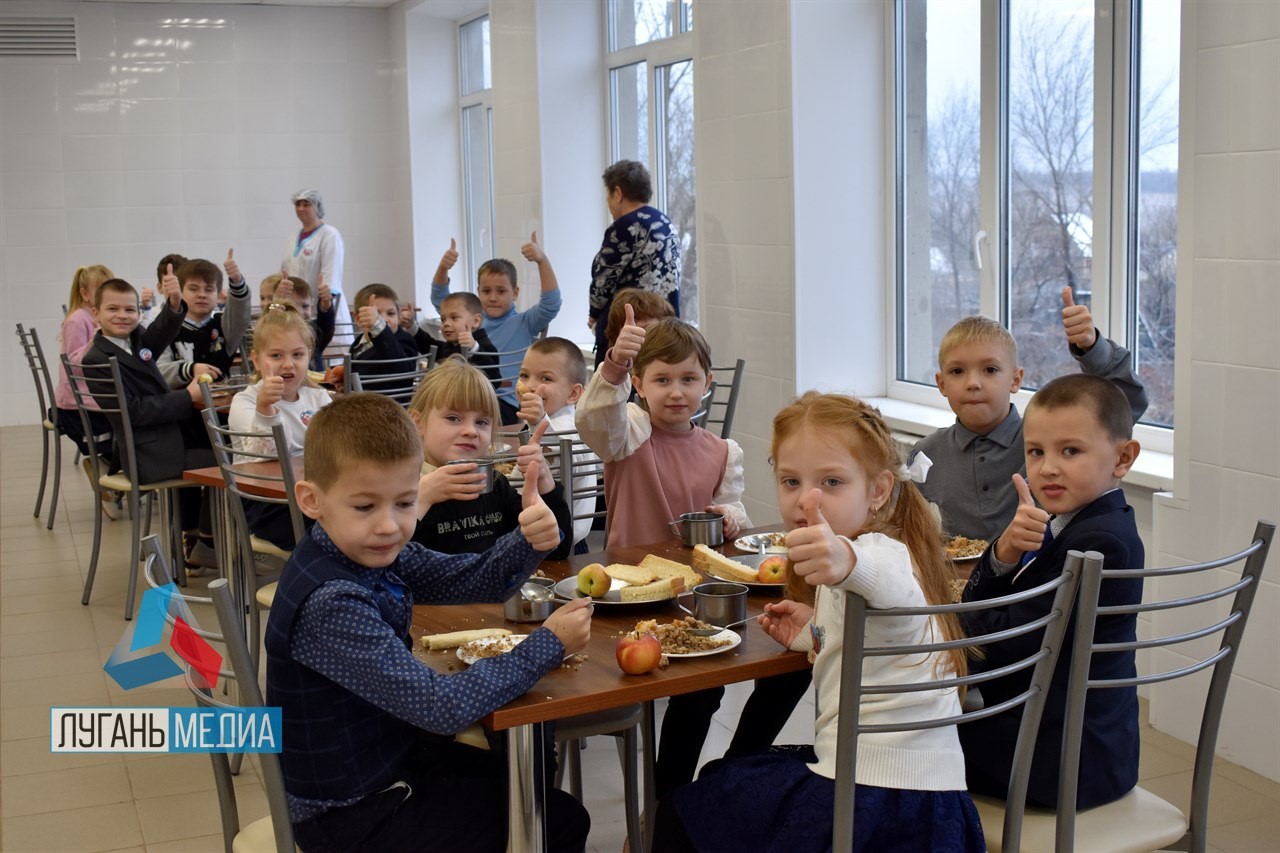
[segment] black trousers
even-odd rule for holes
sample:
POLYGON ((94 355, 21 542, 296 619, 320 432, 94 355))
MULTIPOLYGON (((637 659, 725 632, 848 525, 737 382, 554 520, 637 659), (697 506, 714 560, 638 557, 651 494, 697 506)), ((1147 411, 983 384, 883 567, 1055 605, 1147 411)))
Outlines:
MULTIPOLYGON (((427 850, 481 853, 505 851, 507 842, 507 773, 505 752, 482 750, 454 742, 433 744, 415 754, 405 772, 404 784, 365 797, 353 805, 334 809, 294 825, 295 840, 305 853, 322 852, 427 850)), ((547 851, 584 851, 591 822, 585 808, 567 793, 548 786, 545 825, 547 851)))

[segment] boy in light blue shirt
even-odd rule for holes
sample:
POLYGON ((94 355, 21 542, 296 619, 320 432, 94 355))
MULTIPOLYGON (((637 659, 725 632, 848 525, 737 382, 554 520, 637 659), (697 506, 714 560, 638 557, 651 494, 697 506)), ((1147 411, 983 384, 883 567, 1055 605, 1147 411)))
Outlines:
MULTIPOLYGON (((561 308, 562 298, 553 268, 539 245, 534 231, 530 240, 522 246, 521 252, 524 257, 538 266, 541 288, 541 296, 538 304, 523 312, 516 311, 515 304, 519 291, 515 266, 505 259, 491 259, 479 267, 477 294, 483 306, 485 316, 482 326, 499 355, 499 368, 503 381, 497 388, 503 425, 519 424, 518 413, 520 404, 515 391, 515 382, 525 351, 536 337, 546 330, 561 308)), ((438 312, 449 291, 449 270, 457 263, 456 241, 451 240, 451 248, 444 253, 432 282, 431 300, 438 312)))

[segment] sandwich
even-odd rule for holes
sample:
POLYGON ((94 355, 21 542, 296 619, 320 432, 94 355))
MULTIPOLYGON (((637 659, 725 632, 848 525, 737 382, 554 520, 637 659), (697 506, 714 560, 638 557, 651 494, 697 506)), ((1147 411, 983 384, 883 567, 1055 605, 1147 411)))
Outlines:
POLYGON ((758 573, 757 569, 731 559, 711 549, 705 545, 700 544, 694 547, 692 563, 695 569, 728 580, 751 583, 758 582, 758 573))

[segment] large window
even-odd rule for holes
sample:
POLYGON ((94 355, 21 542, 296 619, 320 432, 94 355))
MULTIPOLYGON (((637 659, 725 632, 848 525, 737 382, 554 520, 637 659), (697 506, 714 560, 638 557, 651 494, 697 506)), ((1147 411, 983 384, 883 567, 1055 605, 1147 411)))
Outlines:
POLYGON ((690 0, 606 0, 608 15, 608 46, 611 161, 630 159, 646 163, 654 179, 654 206, 668 214, 681 239, 681 315, 696 323, 698 314, 696 231, 695 214, 692 7, 690 0))
POLYGON ((913 397, 910 382, 932 386, 940 338, 958 318, 980 312, 997 318, 1014 332, 1028 388, 1077 369, 1067 350, 1060 319, 1065 287, 1075 302, 1090 305, 1100 332, 1131 350, 1152 400, 1144 421, 1161 426, 1173 425, 1173 379, 1179 17, 1179 0, 898 0, 895 34, 898 290, 898 392, 913 397))
POLYGON ((478 269, 483 262, 495 256, 494 236, 495 232, 492 174, 492 122, 489 18, 484 16, 462 24, 459 28, 459 67, 464 213, 466 282, 475 282, 478 269))

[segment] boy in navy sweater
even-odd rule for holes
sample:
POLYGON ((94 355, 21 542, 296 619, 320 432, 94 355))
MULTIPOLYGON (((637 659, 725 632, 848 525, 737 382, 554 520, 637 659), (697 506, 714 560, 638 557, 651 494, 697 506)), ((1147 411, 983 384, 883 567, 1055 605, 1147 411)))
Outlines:
MULTIPOLYGON (((1011 476, 1019 502, 1012 522, 983 555, 963 595, 966 602, 1008 595, 1046 583, 1061 572, 1069 550, 1101 552, 1106 569, 1141 568, 1145 552, 1120 484, 1139 453, 1129 404, 1117 386, 1102 378, 1077 374, 1054 379, 1038 391, 1026 409, 1024 435, 1027 481, 1017 474, 1011 476)), ((1090 691, 1085 711, 1077 808, 1084 809, 1117 800, 1134 787, 1138 776, 1139 741, 1137 692, 1133 687, 1090 691)), ((1023 708, 960 726, 969 791, 1004 797, 1023 708)), ((1042 806, 1056 806, 1061 747, 1075 622, 1070 623, 1047 697, 1030 771, 1027 801, 1042 806)), ((1052 592, 1031 600, 961 617, 969 634, 985 633, 1031 622, 1049 613, 1052 592)), ((1030 654, 1041 641, 1037 634, 987 645, 985 658, 969 663, 973 671, 991 671, 1030 654)), ((988 707, 1013 697, 1028 688, 1032 670, 1026 669, 983 684, 980 690, 988 707)), ((1094 640, 1101 643, 1133 642, 1136 636, 1136 614, 1099 616, 1094 640)), ((1133 678, 1137 670, 1133 651, 1099 655, 1091 663, 1091 678, 1133 678)), ((1100 606, 1137 604, 1142 598, 1141 580, 1109 579, 1100 586, 1100 606)))
MULTIPOLYGON (((285 734, 281 760, 295 836, 302 850, 406 850, 427 846, 439 850, 504 851, 506 843, 506 764, 502 755, 456 743, 451 736, 530 689, 543 675, 560 666, 565 654, 582 650, 589 639, 591 607, 587 599, 565 605, 509 654, 482 660, 460 673, 444 677, 414 658, 409 630, 415 602, 502 601, 522 584, 561 536, 554 517, 533 488, 526 490, 519 526, 484 554, 442 555, 409 540, 415 526, 421 445, 411 419, 391 399, 375 394, 345 395, 316 414, 309 428, 305 452, 306 477, 297 487, 300 509, 317 523, 294 551, 282 575, 266 630, 268 704, 281 707, 285 734)), ((584 808, 567 793, 547 790, 547 840, 549 850, 583 851, 590 822, 584 808)))

